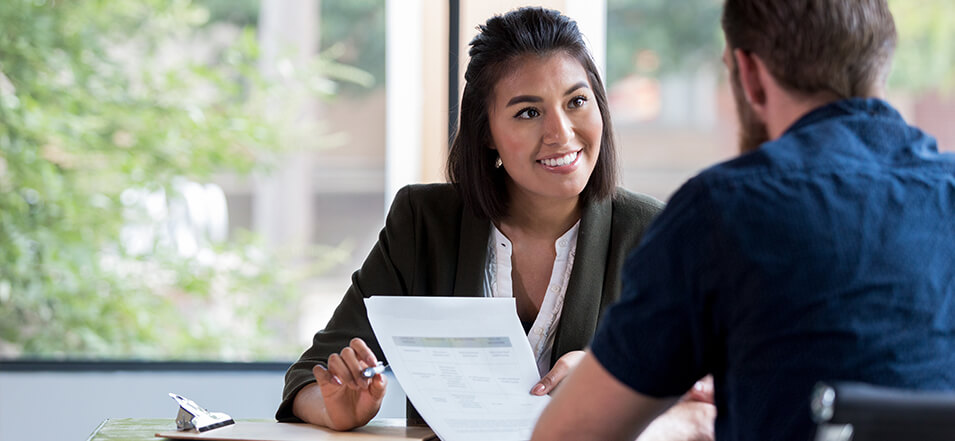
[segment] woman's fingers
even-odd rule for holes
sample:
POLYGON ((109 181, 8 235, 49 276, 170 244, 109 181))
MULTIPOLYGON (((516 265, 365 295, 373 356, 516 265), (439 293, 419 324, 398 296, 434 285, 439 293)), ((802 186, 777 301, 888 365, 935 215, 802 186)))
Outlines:
MULTIPOLYGON (((373 379, 363 377, 362 372, 366 367, 374 366, 377 362, 375 354, 361 338, 355 338, 350 341, 349 346, 342 349, 340 353, 329 355, 326 369, 319 367, 312 370, 320 385, 334 383, 345 386, 353 390, 362 390, 371 386, 375 380, 379 380, 380 375, 373 379)), ((384 389, 384 381, 382 376, 379 386, 384 389)))
POLYGON ((355 351, 351 347, 347 347, 341 351, 342 358, 349 369, 354 380, 354 386, 356 390, 364 389, 368 387, 370 380, 362 375, 362 371, 369 366, 363 361, 359 359, 355 351))
POLYGON ((381 374, 377 374, 376 376, 371 379, 369 385, 368 390, 372 397, 377 400, 381 400, 385 394, 387 383, 385 376, 381 374))
POLYGON ((345 352, 344 350, 342 355, 336 354, 331 355, 328 360, 328 369, 330 373, 336 376, 341 380, 342 384, 352 389, 358 390, 356 379, 352 369, 348 365, 344 358, 345 352))
POLYGON ((360 360, 365 363, 367 367, 375 366, 378 361, 374 353, 362 339, 356 337, 351 340, 349 346, 355 353, 356 357, 360 360))
POLYGON ((544 395, 553 391, 559 384, 579 363, 584 355, 584 351, 572 351, 565 354, 557 361, 552 369, 546 374, 540 380, 531 390, 531 395, 544 395))
POLYGON ((313 367, 313 373, 319 386, 323 387, 331 383, 341 386, 342 384, 341 380, 336 376, 330 373, 324 366, 318 364, 313 367))

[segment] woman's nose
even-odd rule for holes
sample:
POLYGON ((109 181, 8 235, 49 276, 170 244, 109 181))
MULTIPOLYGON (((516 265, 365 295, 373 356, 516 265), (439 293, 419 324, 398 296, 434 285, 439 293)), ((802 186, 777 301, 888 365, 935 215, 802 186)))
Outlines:
POLYGON ((542 141, 546 144, 550 144, 563 145, 568 143, 574 136, 572 123, 565 112, 559 111, 555 112, 550 112, 545 116, 544 131, 542 141))

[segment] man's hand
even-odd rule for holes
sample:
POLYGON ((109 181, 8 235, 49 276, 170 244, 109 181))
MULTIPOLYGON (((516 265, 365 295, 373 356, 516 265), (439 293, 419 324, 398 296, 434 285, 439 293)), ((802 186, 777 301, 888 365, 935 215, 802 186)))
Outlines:
POLYGON ((637 441, 711 441, 715 439, 714 424, 716 413, 713 391, 713 380, 710 374, 696 382, 696 383, 681 399, 678 403, 654 420, 638 438, 637 441))
POLYGON ((564 379, 538 420, 533 435, 533 441, 568 440, 633 440, 651 421, 674 403, 678 398, 655 398, 638 393, 619 381, 603 368, 592 354, 586 353, 571 374, 564 379))
POLYGON ((531 394, 541 396, 552 392, 563 379, 578 365, 585 355, 585 351, 572 351, 561 356, 550 371, 545 375, 541 379, 530 391, 531 394))
POLYGON ((714 393, 714 387, 712 375, 707 375, 695 383, 695 385, 684 395, 683 400, 688 401, 696 401, 706 403, 715 404, 714 393))
POLYGON ((716 414, 716 407, 712 404, 698 401, 682 400, 672 407, 666 412, 655 419, 637 439, 637 441, 711 441, 715 440, 714 427, 714 422, 716 414))
POLYGON ((338 354, 332 354, 328 360, 328 369, 318 364, 312 369, 317 382, 300 390, 293 403, 293 413, 304 421, 337 430, 348 430, 367 424, 379 411, 386 389, 386 380, 381 373, 372 378, 363 378, 361 374, 362 370, 377 364, 377 358, 362 339, 355 338, 338 354))

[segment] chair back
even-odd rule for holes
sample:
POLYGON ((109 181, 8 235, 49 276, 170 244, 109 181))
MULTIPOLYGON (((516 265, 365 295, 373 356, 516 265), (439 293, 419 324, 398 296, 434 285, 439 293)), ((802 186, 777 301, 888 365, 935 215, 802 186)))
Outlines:
POLYGON ((931 441, 955 441, 955 393, 929 392, 889 388, 867 384, 846 382, 842 383, 818 383, 813 391, 811 401, 812 414, 817 426, 814 441, 893 441, 908 440, 931 441))

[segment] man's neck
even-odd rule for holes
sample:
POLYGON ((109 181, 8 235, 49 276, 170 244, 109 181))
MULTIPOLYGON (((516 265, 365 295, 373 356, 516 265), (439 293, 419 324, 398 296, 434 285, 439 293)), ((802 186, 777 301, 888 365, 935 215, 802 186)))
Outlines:
POLYGON ((771 100, 774 104, 767 107, 766 129, 771 141, 778 138, 796 122, 804 116, 814 110, 841 98, 830 92, 822 92, 810 95, 792 93, 784 90, 778 90, 776 94, 776 100, 771 100))

